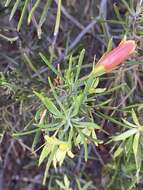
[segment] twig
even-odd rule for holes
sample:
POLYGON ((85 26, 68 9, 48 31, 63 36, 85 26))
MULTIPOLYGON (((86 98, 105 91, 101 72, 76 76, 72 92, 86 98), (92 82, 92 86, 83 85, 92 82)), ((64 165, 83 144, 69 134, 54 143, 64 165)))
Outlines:
POLYGON ((105 164, 102 158, 98 152, 95 145, 92 146, 94 151, 98 158, 102 166, 105 166, 105 164))
POLYGON ((78 44, 85 34, 89 32, 95 25, 97 22, 97 20, 93 20, 90 24, 87 25, 87 27, 85 27, 82 31, 75 39, 71 44, 69 47, 69 50, 71 50, 78 44))

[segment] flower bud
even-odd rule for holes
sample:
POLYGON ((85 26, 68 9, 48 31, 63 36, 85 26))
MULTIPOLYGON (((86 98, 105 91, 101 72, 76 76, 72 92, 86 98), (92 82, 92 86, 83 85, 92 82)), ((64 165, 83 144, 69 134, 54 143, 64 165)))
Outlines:
POLYGON ((113 70, 130 56, 135 50, 137 45, 136 45, 135 41, 131 40, 126 40, 128 41, 123 41, 114 49, 101 58, 93 70, 92 73, 93 74, 96 76, 99 76, 107 72, 109 72, 113 70))

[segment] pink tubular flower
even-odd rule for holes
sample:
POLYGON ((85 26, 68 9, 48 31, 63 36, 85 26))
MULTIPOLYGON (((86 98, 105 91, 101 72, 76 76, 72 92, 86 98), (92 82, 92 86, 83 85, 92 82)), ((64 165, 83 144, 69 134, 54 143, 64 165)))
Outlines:
POLYGON ((92 73, 93 74, 96 76, 99 76, 103 74, 104 73, 112 71, 114 69, 129 57, 135 50, 137 45, 136 45, 135 41, 131 40, 126 40, 128 41, 121 41, 121 43, 114 49, 101 58, 93 70, 92 73))

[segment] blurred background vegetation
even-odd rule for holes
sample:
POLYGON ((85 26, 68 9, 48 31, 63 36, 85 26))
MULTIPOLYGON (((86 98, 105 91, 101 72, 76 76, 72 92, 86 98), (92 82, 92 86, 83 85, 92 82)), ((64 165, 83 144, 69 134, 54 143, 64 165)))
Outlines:
POLYGON ((139 124, 142 128, 143 122, 143 65, 142 57, 143 43, 143 4, 142 0, 45 0, 1 0, 0 3, 0 189, 7 190, 57 190, 61 189, 70 190, 107 190, 126 190, 143 189, 142 150, 142 137, 139 142, 140 152, 135 161, 132 148, 134 136, 131 136, 127 141, 125 135, 120 138, 114 138, 115 133, 124 134, 129 127, 133 127, 132 123, 139 124), (105 142, 97 146, 89 142, 88 149, 88 158, 87 163, 84 158, 84 147, 74 149, 75 159, 67 158, 63 165, 55 171, 51 166, 46 185, 42 186, 42 180, 45 169, 45 162, 38 168, 38 160, 41 150, 38 150, 33 153, 33 145, 38 149, 44 142, 43 134, 38 135, 31 131, 35 129, 33 124, 36 123, 36 118, 38 114, 37 110, 41 109, 41 103, 32 91, 44 92, 48 93, 49 89, 48 76, 52 78, 56 87, 60 82, 53 71, 55 69, 64 73, 67 68, 70 57, 72 54, 74 62, 74 73, 81 50, 85 48, 85 55, 82 67, 81 76, 86 75, 91 71, 93 64, 93 59, 96 63, 107 50, 116 47, 126 34, 127 39, 132 39, 136 41, 138 45, 136 52, 123 66, 109 74, 102 76, 99 83, 101 88, 106 88, 108 92, 104 92, 99 96, 97 95, 96 100, 91 103, 93 117, 96 123, 101 126, 102 130, 97 131, 97 137, 105 142), (137 163, 141 163, 140 170, 138 172, 137 163), (113 142, 109 142, 113 135, 113 142))

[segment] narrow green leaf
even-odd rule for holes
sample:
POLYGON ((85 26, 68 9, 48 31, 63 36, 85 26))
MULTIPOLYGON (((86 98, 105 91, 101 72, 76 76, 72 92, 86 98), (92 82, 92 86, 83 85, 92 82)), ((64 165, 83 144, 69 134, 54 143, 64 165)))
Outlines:
POLYGON ((123 151, 122 145, 121 147, 120 145, 114 153, 113 156, 114 160, 115 159, 119 156, 120 156, 123 151))
POLYGON ((83 104, 84 100, 84 94, 82 93, 80 94, 76 97, 74 99, 73 106, 72 104, 73 109, 72 116, 74 116, 78 114, 81 104, 83 104))
POLYGON ((138 132, 138 130, 134 128, 132 129, 131 129, 117 136, 115 136, 111 139, 113 139, 113 141, 117 141, 124 140, 128 138, 138 132))
POLYGON ((51 164, 53 160, 53 158, 57 150, 57 149, 56 145, 54 149, 52 152, 49 157, 46 167, 44 174, 43 183, 44 186, 46 183, 46 181, 48 174, 49 169, 51 164))
POLYGON ((102 120, 103 118, 107 119, 112 122, 116 124, 121 126, 126 127, 126 125, 115 119, 114 118, 100 112, 100 113, 95 112, 95 114, 101 118, 102 120))
POLYGON ((137 116, 133 108, 132 110, 132 116, 134 123, 138 126, 140 126, 137 116))
POLYGON ((13 133, 12 136, 14 137, 18 137, 31 134, 33 133, 37 133, 35 132, 42 130, 38 128, 39 129, 35 129, 28 131, 17 133, 13 133))
POLYGON ((53 95, 57 103, 61 109, 64 113, 66 116, 67 112, 64 107, 60 100, 60 97, 58 97, 53 85, 51 81, 50 77, 48 77, 49 84, 51 88, 53 95))
POLYGON ((48 97, 46 97, 39 93, 34 91, 35 95, 38 96, 43 103, 46 107, 52 114, 58 116, 56 117, 61 117, 61 113, 54 104, 48 97))
POLYGON ((10 22, 13 17, 16 11, 21 0, 16 0, 15 4, 14 5, 10 14, 9 20, 10 22))
POLYGON ((58 4, 57 13, 55 27, 54 32, 54 36, 57 36, 59 31, 60 22, 61 16, 61 10, 62 0, 58 0, 57 2, 58 4))
POLYGON ((86 183, 81 190, 88 190, 92 188, 92 186, 91 188, 92 182, 90 181, 86 183))
POLYGON ((75 82, 77 82, 80 72, 81 68, 81 64, 82 65, 85 53, 85 49, 83 49, 80 54, 78 62, 76 75, 75 78, 75 82))
POLYGON ((49 60, 40 52, 39 54, 42 59, 51 70, 57 75, 59 75, 58 71, 56 70, 54 66, 49 62, 51 61, 47 61, 49 60))
POLYGON ((106 101, 102 101, 98 103, 100 104, 96 104, 95 107, 100 107, 101 106, 102 107, 109 103, 109 101, 110 103, 112 99, 107 99, 106 101))
MULTIPOLYGON (((111 88, 110 89, 105 91, 105 92, 102 93, 102 95, 105 95, 118 90, 119 89, 123 88, 124 87, 128 85, 126 83, 122 83, 122 84, 115 87, 111 88)), ((100 96, 100 94, 98 95, 97 93, 97 96, 100 96)))
POLYGON ((138 157, 137 159, 138 155, 138 151, 139 143, 140 133, 139 132, 135 134, 133 142, 133 150, 135 158, 137 169, 138 167, 139 164, 138 163, 138 157))
POLYGON ((126 156, 127 154, 127 160, 126 158, 127 164, 131 158, 133 151, 132 150, 133 140, 134 136, 129 137, 131 138, 126 139, 126 141, 124 145, 124 152, 126 156))
POLYGON ((84 158, 87 163, 88 157, 88 149, 87 144, 88 143, 84 142, 84 158))
POLYGON ((74 134, 73 127, 71 127, 70 130, 68 138, 68 143, 70 146, 71 148, 72 146, 72 141, 74 134))
POLYGON ((133 11, 132 10, 129 6, 129 5, 126 0, 121 0, 131 15, 133 14, 133 11))
POLYGON ((101 129, 101 127, 95 123, 91 122, 78 122, 78 126, 79 125, 84 128, 97 129, 101 129))
POLYGON ((37 8, 41 0, 37 0, 31 10, 28 17, 28 23, 29 25, 31 21, 35 11, 37 8))
POLYGON ((82 188, 80 182, 78 178, 76 178, 76 182, 78 187, 78 190, 82 190, 82 188))
POLYGON ((19 21, 17 27, 17 31, 21 30, 20 29, 25 15, 27 7, 28 7, 28 4, 30 0, 25 0, 25 3, 23 8, 22 11, 19 21))
POLYGON ((106 91, 106 88, 97 88, 95 89, 91 88, 90 90, 89 88, 89 93, 93 93, 100 94, 106 91))
POLYGON ((35 72, 36 73, 37 73, 37 69, 35 67, 26 53, 23 54, 23 55, 31 70, 35 72))
POLYGON ((39 162, 39 167, 44 160, 49 154, 51 152, 51 148, 46 145, 48 144, 46 144, 43 149, 40 155, 39 162))
POLYGON ((119 21, 123 22, 123 20, 120 13, 119 9, 116 4, 113 4, 114 10, 117 17, 119 21))
POLYGON ((66 175, 64 175, 64 179, 65 187, 68 189, 70 185, 70 183, 66 175))
POLYGON ((41 28, 46 19, 49 8, 53 0, 47 0, 46 4, 45 5, 42 13, 39 21, 37 31, 39 39, 41 39, 41 36, 42 32, 41 28))
POLYGON ((94 82, 94 83, 93 87, 96 88, 98 86, 99 82, 99 78, 96 78, 94 82))
POLYGON ((5 4, 5 7, 8 7, 12 0, 7 0, 5 4))
POLYGON ((109 40, 107 49, 106 53, 110 52, 112 49, 113 38, 109 38, 111 39, 109 40))
POLYGON ((32 151, 34 151, 35 146, 38 144, 41 132, 40 130, 36 132, 32 145, 32 151))
POLYGON ((68 84, 72 84, 73 82, 73 75, 72 68, 73 58, 72 53, 69 58, 68 64, 69 64, 68 68, 65 75, 65 78, 68 84))
POLYGON ((58 180, 56 180, 56 182, 60 188, 65 189, 65 188, 64 184, 60 181, 58 180))
POLYGON ((50 6, 52 2, 52 0, 47 0, 46 4, 45 5, 42 13, 40 18, 39 25, 42 26, 46 19, 47 14, 50 6))
POLYGON ((137 126, 131 123, 124 119, 122 119, 125 124, 129 127, 133 128, 137 127, 137 126))
POLYGON ((139 113, 143 108, 143 104, 138 104, 140 105, 137 105, 139 113))

